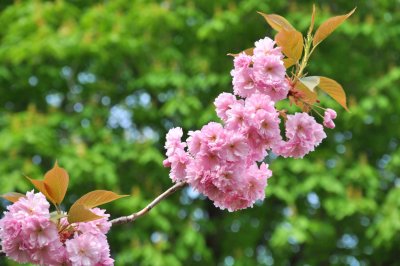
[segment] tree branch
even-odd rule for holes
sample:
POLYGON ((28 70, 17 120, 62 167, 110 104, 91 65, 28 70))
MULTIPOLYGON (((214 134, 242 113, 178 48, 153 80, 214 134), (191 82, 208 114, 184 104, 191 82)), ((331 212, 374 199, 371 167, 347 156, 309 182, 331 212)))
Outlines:
POLYGON ((187 185, 187 183, 183 181, 177 183, 164 192, 156 198, 144 208, 138 212, 132 214, 128 216, 125 216, 114 219, 110 221, 113 225, 129 223, 134 221, 138 218, 147 214, 150 210, 164 199, 183 187, 187 185))

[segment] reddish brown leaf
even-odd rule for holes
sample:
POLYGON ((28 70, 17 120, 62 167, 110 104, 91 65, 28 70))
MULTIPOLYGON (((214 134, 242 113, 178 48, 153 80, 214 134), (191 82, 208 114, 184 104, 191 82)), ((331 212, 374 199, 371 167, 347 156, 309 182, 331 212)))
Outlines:
POLYGON ((295 62, 294 59, 290 58, 284 58, 283 60, 285 68, 287 69, 295 64, 296 64, 296 60, 295 62))
POLYGON ((1 195, 1 197, 13 203, 17 202, 20 198, 25 197, 25 195, 20 193, 14 192, 11 192, 1 195))
POLYGON ((297 81, 295 89, 299 92, 298 98, 300 99, 295 103, 305 112, 308 112, 309 110, 309 105, 312 105, 317 102, 317 94, 306 87, 303 83, 297 81))
POLYGON ((98 216, 91 212, 90 209, 98 206, 118 199, 129 195, 119 195, 111 191, 101 190, 96 190, 86 194, 77 200, 71 207, 68 213, 68 220, 70 223, 81 222, 85 222, 94 220, 102 218, 101 216, 98 216))
POLYGON ((315 4, 313 4, 313 8, 312 13, 310 26, 308 31, 308 35, 311 35, 312 32, 314 27, 315 21, 315 15, 316 11, 315 4))
POLYGON ((48 192, 47 186, 45 184, 43 180, 38 180, 32 179, 28 177, 26 177, 35 187, 38 190, 44 195, 45 195, 48 200, 49 200, 54 204, 56 204, 56 201, 52 198, 48 192))
POLYGON ((301 33, 295 30, 288 30, 290 31, 283 29, 285 30, 281 30, 275 37, 275 40, 278 45, 282 48, 282 52, 289 58, 293 59, 297 63, 301 57, 302 52, 303 48, 303 37, 301 33))
POLYGON ((106 203, 122 198, 127 196, 129 195, 119 195, 111 191, 101 190, 96 190, 86 194, 76 201, 74 204, 81 204, 89 208, 93 208, 106 203))
POLYGON ((54 199, 55 203, 60 204, 63 200, 65 196, 68 187, 69 181, 69 176, 65 169, 59 167, 57 162, 56 162, 53 168, 46 173, 45 175, 44 182, 46 186, 48 194, 54 199))
POLYGON ((87 222, 103 218, 102 216, 99 216, 95 214, 91 211, 85 206, 81 204, 73 204, 68 213, 68 221, 70 224, 80 222, 87 222))
POLYGON ((341 85, 334 80, 324 77, 320 77, 320 82, 318 86, 318 87, 329 95, 336 101, 346 110, 348 111, 348 108, 346 102, 346 95, 341 85))
POLYGON ((338 27, 349 17, 353 14, 356 9, 355 7, 353 10, 346 14, 345 15, 337 16, 330 18, 321 24, 321 25, 317 30, 314 36, 313 41, 313 46, 316 46, 326 38, 338 27))
POLYGON ((250 56, 254 55, 253 54, 253 52, 254 48, 252 47, 253 48, 249 48, 239 53, 234 54, 232 53, 228 53, 227 55, 235 57, 244 52, 246 54, 250 56))
POLYGON ((295 30, 295 29, 284 17, 274 14, 267 14, 260 12, 256 12, 258 13, 264 17, 264 18, 270 26, 278 32, 284 29, 287 30, 295 30))

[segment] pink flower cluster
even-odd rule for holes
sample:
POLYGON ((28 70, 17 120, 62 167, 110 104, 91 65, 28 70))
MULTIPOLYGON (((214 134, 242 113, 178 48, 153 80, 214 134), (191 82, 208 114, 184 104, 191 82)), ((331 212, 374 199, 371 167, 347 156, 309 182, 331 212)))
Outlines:
POLYGON ((280 47, 275 47, 275 42, 267 37, 256 42, 253 52, 254 54, 251 56, 244 53, 239 54, 234 60, 234 68, 231 72, 233 79, 233 89, 235 94, 241 97, 245 98, 255 93, 267 94, 274 101, 281 100, 286 98, 289 90, 289 85, 285 78, 286 72, 283 62, 283 55, 280 47))
MULTIPOLYGON (((253 56, 242 53, 234 58, 234 69, 231 71, 234 95, 229 93, 222 93, 215 99, 216 113, 223 123, 210 122, 200 130, 189 132, 186 142, 182 142, 183 133, 181 128, 174 128, 170 130, 166 137, 165 145, 167 158, 164 162, 164 166, 171 167, 170 176, 174 182, 185 181, 212 200, 217 207, 233 211, 250 207, 258 200, 264 200, 267 180, 272 174, 267 164, 262 163, 269 151, 281 156, 300 158, 312 151, 319 145, 326 136, 322 126, 311 116, 306 113, 297 113, 293 115, 287 115, 285 123, 285 139, 281 136, 279 112, 275 108, 275 102, 287 98, 290 87, 286 77, 286 70, 283 63, 283 56, 279 47, 275 47, 275 42, 267 37, 256 42, 253 56)), ((329 111, 325 114, 324 125, 329 127, 333 124, 332 120, 337 116, 329 111)))
POLYGON ((264 189, 267 184, 267 180, 271 175, 268 165, 263 163, 259 167, 256 162, 261 160, 266 156, 266 151, 279 137, 279 122, 278 115, 269 96, 256 94, 244 100, 237 100, 233 94, 223 93, 215 101, 219 113, 226 122, 225 126, 219 123, 212 122, 204 126, 201 130, 190 132, 187 142, 180 142, 183 133, 181 128, 173 128, 167 135, 166 145, 168 158, 164 162, 164 166, 171 166, 171 178, 175 181, 185 180, 200 192, 210 198, 218 207, 232 211, 249 207, 256 201, 264 199, 264 189), (278 134, 274 134, 274 129, 278 134), (184 150, 187 145, 187 151, 184 150))
POLYGON ((114 260, 110 258, 110 252, 108 243, 105 235, 111 227, 111 223, 107 221, 108 215, 102 210, 97 208, 92 210, 95 214, 104 216, 104 218, 90 222, 69 225, 66 218, 62 218, 59 225, 52 221, 49 210, 50 204, 42 193, 36 193, 32 192, 27 192, 26 197, 23 197, 13 204, 7 207, 8 211, 4 213, 4 217, 0 221, 0 242, 3 252, 11 259, 19 263, 32 263, 40 265, 49 265, 54 266, 58 265, 87 266, 93 265, 100 266, 109 266, 114 264, 114 260))
POLYGON ((285 142, 281 142, 275 149, 275 153, 284 157, 292 157, 301 158, 305 155, 312 151, 314 151, 315 147, 319 145, 326 136, 322 126, 316 122, 314 118, 306 113, 295 113, 297 114, 287 116, 286 127, 286 138, 289 139, 285 142))

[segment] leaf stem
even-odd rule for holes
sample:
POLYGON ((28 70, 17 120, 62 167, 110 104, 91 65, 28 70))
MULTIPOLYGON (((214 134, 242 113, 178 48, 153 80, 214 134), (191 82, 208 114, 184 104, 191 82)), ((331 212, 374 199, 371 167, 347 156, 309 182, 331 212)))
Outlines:
POLYGON ((180 189, 187 185, 187 183, 183 181, 177 183, 164 192, 156 198, 144 208, 141 210, 137 212, 130 215, 117 218, 110 221, 112 225, 123 224, 132 222, 148 213, 151 209, 163 200, 180 189))
POLYGON ((310 49, 312 41, 312 37, 311 35, 307 35, 307 39, 304 41, 306 42, 304 51, 304 55, 302 59, 300 67, 295 77, 296 79, 296 80, 301 78, 306 67, 308 62, 309 57, 314 49, 311 50, 311 52, 310 54, 310 49))
POLYGON ((318 45, 317 43, 315 46, 314 45, 309 54, 309 58, 310 57, 312 53, 313 53, 315 49, 318 45))
POLYGON ((59 231, 58 233, 60 234, 62 232, 70 228, 74 228, 70 225, 64 225, 59 231))
POLYGON ((315 107, 316 107, 321 109, 325 111, 327 110, 327 109, 315 104, 315 105, 312 106, 315 107))
POLYGON ((324 116, 320 113, 317 111, 317 109, 312 108, 311 110, 315 112, 315 114, 316 112, 318 116, 319 115, 323 120, 324 118, 324 116))
POLYGON ((54 204, 55 208, 56 208, 57 214, 61 214, 61 211, 60 206, 59 206, 56 204, 54 204))

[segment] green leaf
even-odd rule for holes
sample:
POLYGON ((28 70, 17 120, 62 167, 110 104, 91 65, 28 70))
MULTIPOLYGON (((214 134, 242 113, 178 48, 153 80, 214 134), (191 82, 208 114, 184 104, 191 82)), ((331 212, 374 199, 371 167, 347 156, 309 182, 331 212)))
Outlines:
POLYGON ((283 17, 276 14, 267 14, 260 12, 256 12, 261 15, 262 15, 269 25, 278 32, 284 29, 289 31, 291 30, 295 30, 295 28, 283 17))
POLYGON ((320 77, 320 81, 318 87, 329 95, 336 101, 346 110, 348 111, 348 108, 346 102, 346 95, 341 85, 334 80, 324 77, 320 77))
POLYGON ((25 197, 25 195, 20 193, 14 192, 10 192, 5 194, 4 194, 0 196, 1 197, 13 203, 17 202, 20 198, 25 197))
POLYGON ((355 12, 356 8, 353 9, 353 10, 346 14, 345 15, 337 16, 330 18, 323 23, 321 25, 317 30, 314 36, 313 41, 313 46, 315 46, 322 42, 325 38, 326 38, 338 27, 349 17, 355 12))

